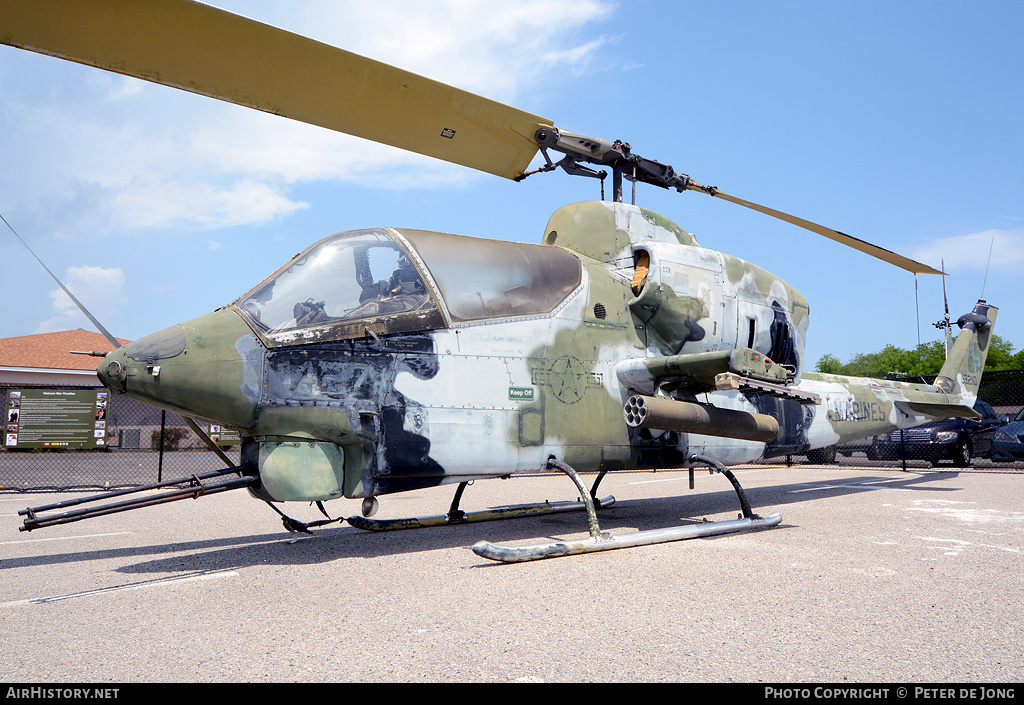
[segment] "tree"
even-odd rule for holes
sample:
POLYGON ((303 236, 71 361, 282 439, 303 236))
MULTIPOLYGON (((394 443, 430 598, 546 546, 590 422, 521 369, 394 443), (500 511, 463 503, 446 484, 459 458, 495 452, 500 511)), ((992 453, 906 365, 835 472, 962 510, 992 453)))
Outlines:
MULTIPOLYGON (((945 343, 940 340, 921 344, 911 351, 889 344, 879 352, 855 354, 846 364, 830 353, 825 354, 818 360, 815 370, 822 373, 875 378, 910 376, 930 376, 938 374, 945 360, 945 343)), ((1024 350, 1014 353, 1013 345, 998 335, 993 334, 985 366, 985 370, 1024 369, 1024 350)))
POLYGON ((1013 346, 997 334, 993 334, 985 366, 986 370, 1014 369, 1013 362, 1016 357, 1013 352, 1013 346))
POLYGON ((819 360, 815 368, 817 372, 828 374, 842 374, 842 363, 833 354, 825 353, 819 360))

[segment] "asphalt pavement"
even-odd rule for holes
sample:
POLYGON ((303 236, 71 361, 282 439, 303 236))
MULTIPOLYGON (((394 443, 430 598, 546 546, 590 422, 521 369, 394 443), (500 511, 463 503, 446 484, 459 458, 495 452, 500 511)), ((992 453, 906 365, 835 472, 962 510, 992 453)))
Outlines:
MULTIPOLYGON (((0 658, 7 680, 18 682, 517 682, 1020 683, 1024 669, 1021 597, 1024 593, 1024 479, 1020 473, 807 466, 757 466, 736 471, 756 513, 782 513, 781 525, 769 529, 516 564, 500 564, 478 557, 468 548, 480 539, 511 545, 587 536, 587 521, 581 513, 398 532, 368 533, 344 523, 316 529, 312 536, 287 533, 278 515, 243 490, 21 533, 18 510, 80 494, 0 492, 0 658)), ((602 530, 618 533, 736 517, 740 506, 726 478, 699 471, 692 491, 686 471, 609 474, 598 492, 617 501, 599 514, 602 530)), ((480 481, 467 488, 461 506, 467 510, 536 501, 576 499, 575 488, 566 476, 480 481)), ((454 486, 382 497, 378 519, 441 514, 448 510, 454 486)), ((304 522, 323 518, 314 506, 287 504, 283 509, 304 522)), ((357 499, 326 504, 333 517, 359 514, 357 499)))

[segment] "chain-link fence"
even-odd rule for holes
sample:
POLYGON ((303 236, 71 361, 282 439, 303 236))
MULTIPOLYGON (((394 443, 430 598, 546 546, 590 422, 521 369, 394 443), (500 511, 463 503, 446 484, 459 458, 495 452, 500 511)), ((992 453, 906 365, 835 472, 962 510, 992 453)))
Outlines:
MULTIPOLYGON (((224 468, 223 463, 178 416, 119 395, 106 395, 105 390, 61 387, 0 387, 6 423, 5 443, 0 451, 0 490, 39 490, 143 486, 224 468), (42 398, 44 393, 68 395, 57 402, 39 401, 31 409, 48 432, 31 434, 30 402, 42 398), (75 440, 42 440, 46 438, 72 438, 75 430, 81 435, 75 440), (90 431, 95 439, 92 443, 80 439, 90 431)), ((771 459, 771 463, 863 465, 910 468, 946 466, 993 471, 1024 471, 1024 370, 986 372, 976 407, 981 419, 954 419, 856 441, 800 455, 771 459)), ((239 438, 200 419, 196 420, 235 462, 239 462, 239 438)))
MULTIPOLYGON (((987 371, 983 377, 975 409, 981 416, 975 419, 952 419, 854 441, 782 459, 791 464, 809 463, 814 464, 873 465, 914 469, 948 466, 974 470, 1024 472, 1024 370, 987 371)), ((905 380, 931 382, 934 378, 905 380)))
MULTIPOLYGON (((0 408, 4 408, 5 428, 4 443, 0 452, 0 490, 45 490, 142 486, 225 468, 224 464, 186 424, 179 416, 120 395, 108 395, 103 388, 24 386, 0 386, 0 408)), ((233 461, 239 462, 239 441, 236 435, 200 419, 195 419, 200 428, 207 432, 233 461)))

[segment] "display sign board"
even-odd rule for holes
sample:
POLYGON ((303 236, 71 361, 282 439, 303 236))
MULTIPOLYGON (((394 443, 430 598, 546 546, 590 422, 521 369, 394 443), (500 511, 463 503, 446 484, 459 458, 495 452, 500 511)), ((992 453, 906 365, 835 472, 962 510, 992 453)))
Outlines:
POLYGON ((31 449, 41 448, 56 449, 83 449, 105 447, 107 436, 108 390, 89 389, 25 388, 7 390, 4 415, 5 421, 4 445, 8 448, 31 449))
POLYGON ((207 430, 210 437, 217 445, 230 447, 241 443, 240 435, 238 431, 230 427, 213 424, 209 424, 207 430))

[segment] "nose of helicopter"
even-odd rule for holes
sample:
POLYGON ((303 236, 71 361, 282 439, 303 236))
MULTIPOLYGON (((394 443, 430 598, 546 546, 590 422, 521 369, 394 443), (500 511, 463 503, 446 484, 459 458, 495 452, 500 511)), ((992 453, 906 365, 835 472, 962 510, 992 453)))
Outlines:
POLYGON ((252 424, 255 414, 263 348, 246 324, 230 309, 224 308, 207 315, 141 338, 108 354, 98 366, 97 374, 102 384, 110 390, 185 416, 194 416, 245 429, 252 424))
POLYGON ((97 370, 97 375, 103 386, 116 393, 124 393, 126 388, 127 372, 127 359, 124 346, 105 355, 97 370))

